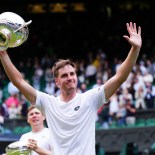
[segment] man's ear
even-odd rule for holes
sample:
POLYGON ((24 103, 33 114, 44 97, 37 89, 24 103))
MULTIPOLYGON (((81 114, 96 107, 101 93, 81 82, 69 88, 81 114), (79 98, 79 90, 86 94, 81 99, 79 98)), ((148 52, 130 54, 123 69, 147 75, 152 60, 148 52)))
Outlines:
POLYGON ((46 119, 44 115, 43 116, 43 120, 45 120, 46 119))
POLYGON ((58 88, 59 88, 59 82, 57 78, 55 78, 55 83, 58 88))

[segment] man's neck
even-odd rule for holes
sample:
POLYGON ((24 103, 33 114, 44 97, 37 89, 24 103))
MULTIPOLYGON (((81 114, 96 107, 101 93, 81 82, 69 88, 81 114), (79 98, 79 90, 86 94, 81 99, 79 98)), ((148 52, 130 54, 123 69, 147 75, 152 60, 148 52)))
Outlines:
POLYGON ((32 132, 38 132, 44 129, 46 127, 42 126, 35 126, 33 127, 32 128, 32 132))
POLYGON ((65 93, 61 92, 60 97, 61 100, 66 103, 73 99, 76 95, 76 91, 69 93, 65 93))

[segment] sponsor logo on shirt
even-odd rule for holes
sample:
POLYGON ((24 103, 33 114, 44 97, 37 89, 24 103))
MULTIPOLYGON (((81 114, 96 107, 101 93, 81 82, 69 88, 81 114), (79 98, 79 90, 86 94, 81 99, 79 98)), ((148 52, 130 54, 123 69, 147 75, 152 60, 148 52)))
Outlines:
POLYGON ((78 111, 80 107, 81 106, 78 106, 73 109, 76 111, 78 111))

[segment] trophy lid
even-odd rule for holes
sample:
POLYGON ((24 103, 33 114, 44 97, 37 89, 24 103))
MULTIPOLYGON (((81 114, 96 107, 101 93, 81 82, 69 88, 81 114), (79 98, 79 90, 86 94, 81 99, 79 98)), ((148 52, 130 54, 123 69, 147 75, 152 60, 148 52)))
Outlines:
POLYGON ((18 154, 25 155, 29 155, 31 151, 27 146, 25 142, 21 141, 18 141, 14 142, 10 144, 6 147, 6 154, 9 155, 20 155, 18 154))
POLYGON ((27 22, 25 22, 25 21, 22 17, 17 14, 13 12, 4 12, 0 14, 0 21, 9 21, 16 24, 21 25, 21 27, 23 27, 28 25, 33 21, 31 20, 27 22))
POLYGON ((24 25, 23 24, 25 23, 24 19, 17 14, 13 12, 4 12, 0 14, 0 20, 8 20, 14 23, 17 23, 18 20, 18 24, 24 25))
POLYGON ((23 147, 27 148, 27 146, 25 142, 19 141, 15 141, 17 142, 14 142, 8 145, 7 148, 10 149, 16 149, 23 148, 23 147))

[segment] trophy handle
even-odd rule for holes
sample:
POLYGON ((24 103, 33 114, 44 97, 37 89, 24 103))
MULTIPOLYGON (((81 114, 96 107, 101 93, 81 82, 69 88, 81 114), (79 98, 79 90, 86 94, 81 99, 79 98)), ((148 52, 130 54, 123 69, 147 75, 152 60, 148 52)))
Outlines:
POLYGON ((30 21, 25 23, 17 29, 12 32, 16 32, 24 27, 29 25, 32 21, 31 19, 30 21))

